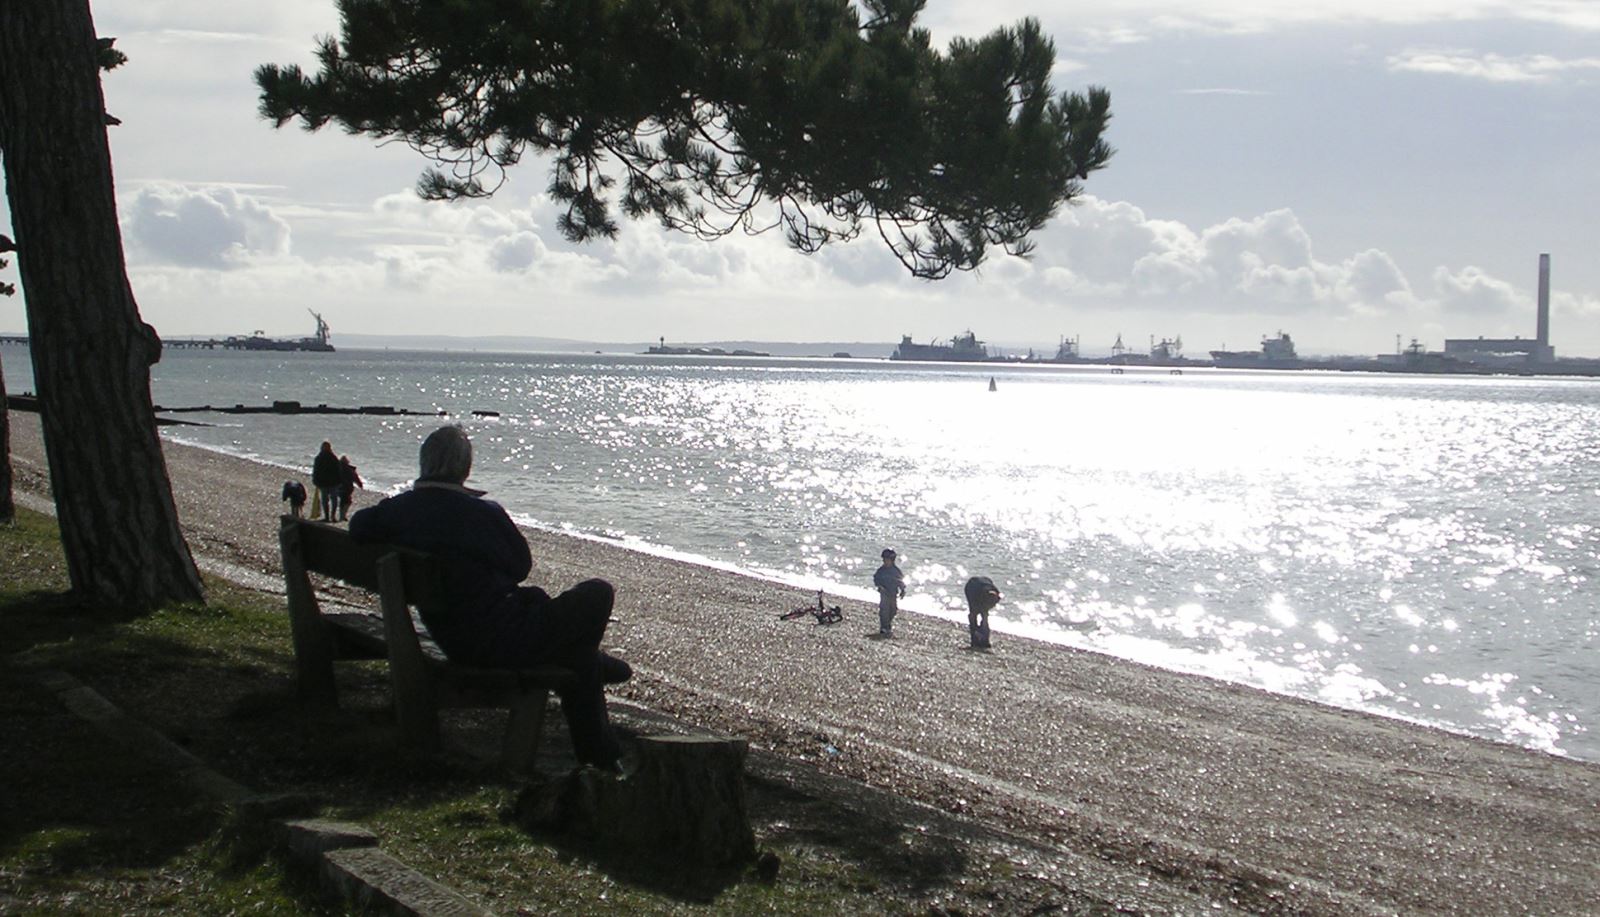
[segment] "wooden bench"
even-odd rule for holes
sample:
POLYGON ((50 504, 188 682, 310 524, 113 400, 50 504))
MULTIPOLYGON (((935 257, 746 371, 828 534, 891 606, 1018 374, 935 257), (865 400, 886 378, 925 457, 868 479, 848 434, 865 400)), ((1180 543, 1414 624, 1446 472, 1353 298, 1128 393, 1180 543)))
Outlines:
POLYGON ((425 554, 391 546, 358 543, 341 527, 286 515, 281 517, 280 542, 300 701, 310 708, 332 709, 338 706, 334 661, 387 658, 395 711, 403 743, 432 750, 440 746, 439 710, 451 708, 509 708, 510 716, 503 746, 503 764, 514 773, 530 768, 542 734, 550 690, 566 687, 576 676, 568 669, 552 666, 513 670, 477 668, 450 663, 432 641, 419 639, 409 608, 438 602, 443 584, 437 560, 425 554), (323 612, 310 582, 313 572, 378 594, 382 617, 358 612, 323 612))

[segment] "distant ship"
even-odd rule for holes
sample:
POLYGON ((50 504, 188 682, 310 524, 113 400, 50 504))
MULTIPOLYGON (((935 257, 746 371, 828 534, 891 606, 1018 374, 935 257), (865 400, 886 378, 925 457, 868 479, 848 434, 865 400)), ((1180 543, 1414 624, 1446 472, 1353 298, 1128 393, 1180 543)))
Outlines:
POLYGON ((1157 343, 1152 336, 1149 355, 1149 362, 1156 365, 1165 365, 1182 364, 1190 362, 1182 356, 1182 343, 1181 336, 1171 339, 1163 338, 1157 343))
POLYGON ((1216 350, 1210 352, 1214 365, 1220 368, 1262 368, 1283 369, 1298 368, 1302 365, 1289 334, 1280 331, 1276 337, 1263 337, 1260 351, 1232 351, 1216 350))
POLYGON ((949 343, 934 342, 926 345, 914 343, 910 335, 905 335, 889 359, 905 361, 984 361, 989 359, 989 352, 984 343, 976 339, 975 334, 969 330, 953 337, 949 343))
POLYGON ((275 339, 266 337, 263 331, 258 330, 248 337, 231 336, 222 341, 222 346, 227 349, 258 351, 293 351, 334 352, 335 348, 329 342, 329 326, 318 313, 308 310, 316 322, 316 331, 313 337, 294 339, 275 339))

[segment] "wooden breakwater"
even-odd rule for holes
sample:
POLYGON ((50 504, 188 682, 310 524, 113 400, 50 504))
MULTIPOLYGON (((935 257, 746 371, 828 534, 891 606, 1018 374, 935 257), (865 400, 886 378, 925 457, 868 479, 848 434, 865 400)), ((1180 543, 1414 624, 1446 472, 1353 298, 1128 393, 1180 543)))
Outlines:
MULTIPOLYGON (((352 407, 331 406, 326 404, 306 405, 294 400, 275 400, 269 405, 251 405, 215 406, 209 405, 178 407, 153 406, 154 413, 161 414, 198 413, 295 415, 302 414, 404 416, 448 416, 448 412, 441 409, 427 410, 415 410, 384 405, 371 405, 352 407)), ((9 409, 36 413, 40 410, 37 396, 31 394, 7 395, 7 405, 9 409)), ((498 411, 474 410, 470 414, 475 417, 492 418, 501 416, 498 411)))
MULTIPOLYGON (((8 410, 32 413, 40 413, 40 406, 37 396, 29 393, 20 395, 7 394, 6 403, 8 410)), ((196 426, 211 426, 207 424, 158 416, 154 419, 158 425, 163 426, 177 425, 196 426)))
MULTIPOLYGON (((206 412, 228 414, 281 414, 285 415, 312 414, 423 416, 447 416, 448 412, 441 410, 415 410, 383 405, 370 405, 354 407, 331 406, 326 404, 306 405, 294 400, 275 400, 269 405, 246 405, 220 406, 206 405, 186 407, 166 407, 159 405, 153 406, 156 413, 191 413, 206 412)), ((473 411, 474 416, 498 416, 497 412, 483 412, 473 411)))

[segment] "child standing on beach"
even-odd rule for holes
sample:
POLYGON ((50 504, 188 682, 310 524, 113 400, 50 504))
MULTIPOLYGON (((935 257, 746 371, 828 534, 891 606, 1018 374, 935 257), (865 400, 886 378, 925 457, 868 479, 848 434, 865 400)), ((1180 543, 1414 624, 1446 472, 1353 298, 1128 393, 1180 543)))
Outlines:
POLYGON ((883 639, 892 636, 892 622, 898 611, 897 601, 906 594, 904 574, 896 565, 897 554, 892 548, 886 548, 881 552, 882 563, 874 575, 874 583, 880 594, 879 609, 880 626, 878 636, 883 639))

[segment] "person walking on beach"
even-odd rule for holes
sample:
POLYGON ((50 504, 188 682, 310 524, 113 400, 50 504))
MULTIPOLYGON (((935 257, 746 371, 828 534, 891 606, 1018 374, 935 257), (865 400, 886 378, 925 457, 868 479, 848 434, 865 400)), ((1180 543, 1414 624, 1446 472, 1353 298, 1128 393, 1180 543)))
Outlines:
POLYGON ((558 691, 578 762, 614 772, 620 770, 620 750, 610 728, 603 687, 628 680, 632 671, 626 662, 601 651, 600 642, 609 623, 614 600, 613 585, 602 579, 588 579, 553 597, 540 587, 520 584, 533 568, 529 545, 501 505, 483 497, 485 492, 465 487, 472 463, 471 443, 462 427, 452 425, 435 430, 422 444, 419 457, 420 473, 411 489, 353 514, 348 531, 356 542, 395 544, 431 553, 443 561, 444 597, 439 606, 418 609, 429 633, 450 660, 470 666, 516 669, 550 664, 570 668, 577 676, 572 684, 558 691))
POLYGON ((338 488, 338 497, 339 521, 347 521, 349 510, 353 502, 354 490, 359 487, 364 489, 364 484, 356 468, 351 462, 348 456, 341 456, 339 461, 340 469, 340 482, 338 488))
POLYGON ((974 576, 967 581, 964 590, 969 610, 968 616, 971 647, 975 649, 990 649, 990 630, 988 617, 990 610, 996 606, 1003 597, 990 577, 982 576, 974 576))
POLYGON ((296 480, 289 480, 284 483, 281 496, 281 500, 289 502, 292 514, 296 518, 301 517, 307 498, 307 493, 303 484, 296 480))
POLYGON ((886 548, 881 553, 882 563, 874 575, 874 583, 879 592, 879 638, 887 638, 892 636, 892 624, 898 609, 898 599, 904 597, 906 591, 903 572, 896 565, 897 554, 892 548, 886 548))
POLYGON ((324 441, 314 459, 312 469, 312 482, 316 492, 315 496, 317 503, 313 508, 312 519, 318 518, 318 514, 329 523, 336 521, 336 512, 341 473, 338 457, 334 452, 330 442, 324 441))

